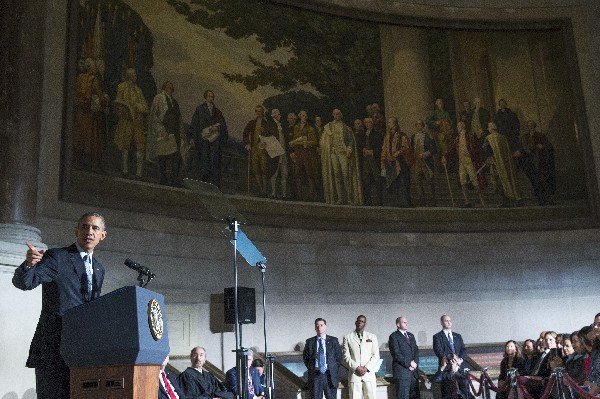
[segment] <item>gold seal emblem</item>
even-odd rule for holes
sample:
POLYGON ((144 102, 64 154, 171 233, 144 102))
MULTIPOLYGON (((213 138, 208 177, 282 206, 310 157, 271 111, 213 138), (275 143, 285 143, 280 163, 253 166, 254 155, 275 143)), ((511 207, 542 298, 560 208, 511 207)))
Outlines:
POLYGON ((159 302, 153 299, 148 303, 148 320, 150 331, 155 341, 161 340, 164 331, 162 311, 159 302))

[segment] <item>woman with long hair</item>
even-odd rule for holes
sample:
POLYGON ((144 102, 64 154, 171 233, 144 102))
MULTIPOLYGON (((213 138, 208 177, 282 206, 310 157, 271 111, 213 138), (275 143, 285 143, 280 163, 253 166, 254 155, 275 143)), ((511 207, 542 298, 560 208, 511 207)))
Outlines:
POLYGON ((496 399, 507 399, 509 395, 509 382, 505 381, 508 375, 508 370, 512 368, 517 369, 520 375, 523 367, 523 359, 519 345, 514 340, 510 340, 505 343, 505 346, 503 358, 500 364, 500 373, 498 379, 498 388, 500 389, 496 395, 496 399))

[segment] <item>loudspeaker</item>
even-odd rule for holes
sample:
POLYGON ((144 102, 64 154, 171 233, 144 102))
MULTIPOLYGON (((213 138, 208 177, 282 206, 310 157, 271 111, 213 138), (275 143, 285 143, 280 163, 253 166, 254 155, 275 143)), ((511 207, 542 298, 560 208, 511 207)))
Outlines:
MULTIPOLYGON (((256 323, 255 289, 246 287, 238 287, 238 320, 240 324, 252 324, 256 323)), ((235 304, 234 297, 235 289, 234 287, 224 288, 224 319, 226 324, 235 324, 235 304)))

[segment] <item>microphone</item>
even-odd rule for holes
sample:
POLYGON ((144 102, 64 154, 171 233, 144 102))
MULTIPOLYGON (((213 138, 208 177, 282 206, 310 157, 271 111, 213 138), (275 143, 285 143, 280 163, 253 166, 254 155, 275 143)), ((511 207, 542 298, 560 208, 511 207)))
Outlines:
POLYGON ((133 260, 127 258, 124 262, 125 265, 130 268, 136 271, 141 275, 144 275, 152 279, 156 276, 151 272, 148 268, 141 265, 133 260))

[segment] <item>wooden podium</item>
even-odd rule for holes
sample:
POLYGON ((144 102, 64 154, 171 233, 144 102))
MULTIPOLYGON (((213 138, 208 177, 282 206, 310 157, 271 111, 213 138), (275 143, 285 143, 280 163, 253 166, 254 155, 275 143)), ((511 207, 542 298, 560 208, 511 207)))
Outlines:
POLYGON ((70 394, 72 399, 141 399, 156 398, 158 394, 159 367, 169 353, 169 347, 163 296, 141 287, 129 286, 114 291, 91 302, 69 310, 63 317, 61 353, 70 370, 70 394))

